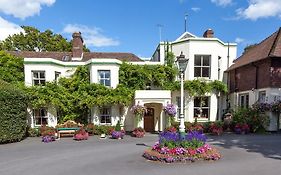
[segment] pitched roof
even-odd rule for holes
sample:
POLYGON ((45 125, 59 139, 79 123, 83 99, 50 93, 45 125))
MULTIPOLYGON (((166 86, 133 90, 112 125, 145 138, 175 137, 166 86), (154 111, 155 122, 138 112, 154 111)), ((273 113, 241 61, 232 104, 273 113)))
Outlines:
POLYGON ((9 53, 16 56, 26 58, 51 58, 62 61, 75 62, 83 62, 87 61, 91 59, 117 59, 121 61, 138 62, 144 61, 135 55, 131 53, 109 52, 85 52, 84 51, 82 60, 76 61, 78 60, 74 60, 68 59, 70 60, 65 60, 63 59, 67 56, 72 57, 72 52, 41 52, 23 51, 8 51, 8 53, 9 53))
POLYGON ((252 48, 235 60, 233 65, 232 65, 226 70, 229 71, 238 68, 251 63, 254 62, 271 57, 281 57, 281 26, 278 30, 268 37, 252 48))

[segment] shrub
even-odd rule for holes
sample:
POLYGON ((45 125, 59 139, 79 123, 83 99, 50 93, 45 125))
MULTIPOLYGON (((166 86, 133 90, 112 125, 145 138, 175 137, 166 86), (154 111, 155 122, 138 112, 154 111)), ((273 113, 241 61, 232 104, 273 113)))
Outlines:
POLYGON ((173 127, 175 126, 171 126, 166 128, 165 127, 165 131, 172 132, 177 132, 178 131, 177 128, 173 127))
POLYGON ((104 134, 111 135, 111 132, 114 131, 115 126, 114 128, 114 126, 100 125, 99 126, 95 126, 94 129, 94 133, 95 135, 99 135, 104 134))
POLYGON ((27 100, 26 96, 23 91, 5 82, 0 80, 0 143, 4 143, 15 142, 22 140, 26 135, 27 122, 26 121, 27 111, 26 113, 27 105, 27 100))
POLYGON ((30 137, 39 137, 40 135, 39 129, 37 128, 35 128, 27 127, 27 136, 30 137))
POLYGON ((263 113, 259 111, 258 111, 254 108, 240 108, 234 113, 233 118, 233 126, 234 128, 236 124, 248 124, 252 132, 257 132, 255 131, 263 129, 268 125, 269 119, 269 117, 263 113))
POLYGON ((223 132, 223 122, 219 121, 218 121, 211 123, 209 128, 209 132, 210 132, 215 135, 221 135, 223 132))
POLYGON ((90 134, 94 134, 95 126, 93 123, 90 123, 86 126, 85 130, 90 134))
POLYGON ((44 125, 43 125, 39 128, 41 136, 44 136, 42 137, 47 136, 55 136, 56 130, 55 128, 44 125))
POLYGON ((115 127, 115 131, 121 131, 121 127, 119 119, 115 127))

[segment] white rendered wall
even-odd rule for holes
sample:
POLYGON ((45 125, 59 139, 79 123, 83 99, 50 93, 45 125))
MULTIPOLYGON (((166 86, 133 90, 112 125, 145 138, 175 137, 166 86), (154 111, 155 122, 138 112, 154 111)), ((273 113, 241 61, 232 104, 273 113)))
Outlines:
POLYGON ((98 78, 98 71, 101 70, 110 70, 111 87, 114 88, 116 88, 119 83, 119 65, 115 64, 111 64, 99 65, 92 64, 90 67, 90 82, 93 83, 99 83, 98 78))

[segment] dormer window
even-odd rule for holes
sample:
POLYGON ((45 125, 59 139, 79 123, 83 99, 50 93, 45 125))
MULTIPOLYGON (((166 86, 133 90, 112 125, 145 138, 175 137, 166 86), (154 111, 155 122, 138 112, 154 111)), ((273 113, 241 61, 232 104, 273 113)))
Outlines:
POLYGON ((99 83, 105 86, 110 87, 111 85, 111 75, 110 70, 98 70, 98 79, 99 83))

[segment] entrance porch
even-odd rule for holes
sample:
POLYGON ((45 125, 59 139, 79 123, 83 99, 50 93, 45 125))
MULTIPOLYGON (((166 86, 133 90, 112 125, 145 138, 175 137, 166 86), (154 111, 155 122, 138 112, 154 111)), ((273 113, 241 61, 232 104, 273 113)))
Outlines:
POLYGON ((171 91, 161 90, 139 90, 135 92, 135 104, 140 104, 145 106, 147 110, 146 112, 138 124, 138 127, 142 127, 143 128, 148 132, 162 131, 165 129, 166 123, 166 119, 165 114, 163 111, 163 107, 167 104, 171 103, 171 91))

